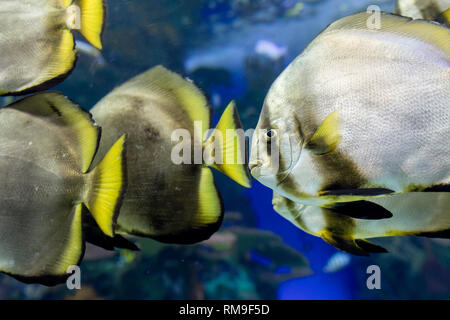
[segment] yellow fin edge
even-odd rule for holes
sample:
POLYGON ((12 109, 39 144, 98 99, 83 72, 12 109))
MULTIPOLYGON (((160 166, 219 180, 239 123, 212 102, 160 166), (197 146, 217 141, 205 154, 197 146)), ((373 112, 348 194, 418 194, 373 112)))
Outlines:
POLYGON ((62 255, 57 263, 55 263, 53 273, 57 275, 62 275, 66 274, 68 266, 75 265, 79 262, 82 250, 83 250, 82 220, 82 208, 83 204, 79 202, 74 209, 74 214, 67 243, 66 250, 62 255))
POLYGON ((199 185, 198 193, 199 197, 198 199, 199 213, 196 219, 196 223, 199 225, 205 225, 217 223, 221 217, 223 212, 222 203, 216 187, 214 181, 213 174, 209 168, 202 168, 199 185))
POLYGON ((126 180, 125 149, 126 137, 124 134, 111 148, 100 163, 88 174, 90 181, 85 203, 98 225, 102 232, 111 237, 114 235, 114 228, 117 215, 126 186, 126 180))
POLYGON ((153 68, 138 77, 150 85, 148 86, 159 93, 159 94, 168 96, 173 99, 175 99, 178 103, 188 115, 193 122, 197 121, 201 121, 202 130, 201 134, 203 135, 210 125, 210 108, 207 99, 200 89, 193 83, 185 79, 177 73, 171 71, 160 65, 153 68))

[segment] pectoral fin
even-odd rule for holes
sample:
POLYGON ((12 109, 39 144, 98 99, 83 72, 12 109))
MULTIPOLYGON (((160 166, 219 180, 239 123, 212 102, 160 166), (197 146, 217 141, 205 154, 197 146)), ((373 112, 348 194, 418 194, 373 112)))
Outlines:
POLYGON ((391 212, 379 205, 372 202, 361 200, 363 201, 344 202, 340 203, 336 203, 326 208, 335 213, 358 219, 377 220, 390 218, 393 216, 391 212))
POLYGON ((327 117, 320 126, 306 146, 309 149, 314 153, 318 155, 326 154, 334 150, 338 145, 341 139, 338 111, 334 111, 334 112, 327 116, 327 117))

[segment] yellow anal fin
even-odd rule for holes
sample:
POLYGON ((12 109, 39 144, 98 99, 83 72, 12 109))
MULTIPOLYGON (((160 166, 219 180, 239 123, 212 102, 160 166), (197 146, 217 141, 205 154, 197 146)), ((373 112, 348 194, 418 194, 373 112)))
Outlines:
POLYGON ((103 159, 88 175, 89 179, 88 191, 85 197, 85 202, 87 207, 93 216, 99 227, 107 236, 114 237, 114 228, 117 216, 126 187, 126 168, 125 153, 126 155, 125 145, 126 137, 124 135, 116 142, 103 159))
POLYGON ((79 20, 82 35, 95 47, 98 49, 102 49, 102 45, 101 36, 103 31, 105 14, 105 4, 103 0, 77 0, 73 3, 80 10, 75 10, 75 13, 78 13, 78 17, 74 17, 79 20))
POLYGON ((251 188, 251 180, 246 162, 245 151, 245 136, 239 116, 234 102, 231 102, 224 112, 214 132, 204 144, 204 149, 207 150, 206 157, 208 164, 226 175, 244 187, 251 188))
POLYGON ((55 274, 62 275, 66 274, 68 267, 79 263, 84 244, 82 232, 82 214, 83 204, 79 202, 76 206, 74 210, 74 214, 70 231, 70 233, 68 236, 68 243, 65 250, 60 259, 57 263, 53 266, 55 274))
POLYGON ((45 92, 31 95, 10 105, 10 107, 17 109, 37 117, 42 118, 52 124, 57 125, 69 132, 70 137, 75 139, 72 142, 76 154, 80 159, 80 165, 79 169, 84 173, 88 171, 97 148, 99 135, 99 128, 93 120, 89 112, 85 111, 66 97, 59 93, 53 92, 45 92))
POLYGON ((213 174, 209 168, 202 168, 199 184, 198 193, 198 213, 195 219, 195 224, 200 225, 213 225, 220 224, 222 220, 223 216, 223 206, 222 201, 215 185, 213 174))
POLYGON ((338 145, 341 139, 338 111, 335 111, 328 115, 325 119, 320 126, 313 136, 307 144, 307 148, 311 149, 314 153, 320 155, 328 153, 334 150, 338 145))

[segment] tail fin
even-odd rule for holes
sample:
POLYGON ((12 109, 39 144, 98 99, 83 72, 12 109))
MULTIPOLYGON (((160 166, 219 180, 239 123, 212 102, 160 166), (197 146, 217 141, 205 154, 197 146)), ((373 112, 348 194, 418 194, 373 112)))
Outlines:
POLYGON ((204 144, 204 148, 213 148, 212 157, 216 159, 210 162, 211 166, 223 173, 243 186, 249 188, 251 187, 251 181, 246 162, 245 151, 245 137, 242 130, 242 135, 240 138, 237 129, 242 129, 242 125, 234 102, 231 102, 224 112, 215 130, 222 136, 222 143, 216 143, 217 135, 212 135, 204 144), (218 150, 220 158, 216 158, 218 150))
POLYGON ((101 162, 89 173, 90 185, 86 196, 85 203, 101 230, 110 237, 114 237, 114 226, 121 203, 126 187, 126 179, 125 144, 126 138, 125 135, 120 138, 108 152, 101 162))
POLYGON ((103 31, 105 14, 105 5, 103 0, 77 0, 73 3, 79 7, 80 13, 80 24, 82 34, 92 45, 98 49, 102 49, 102 45, 101 36, 103 31))

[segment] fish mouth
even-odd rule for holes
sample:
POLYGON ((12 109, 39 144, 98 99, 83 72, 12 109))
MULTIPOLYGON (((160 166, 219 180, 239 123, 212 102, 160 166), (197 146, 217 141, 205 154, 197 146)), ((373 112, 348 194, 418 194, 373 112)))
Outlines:
POLYGON ((252 176, 256 179, 259 178, 259 177, 261 174, 260 170, 263 164, 264 163, 260 160, 255 160, 257 161, 250 162, 248 166, 252 176))
POLYGON ((249 162, 249 167, 250 171, 252 171, 257 168, 261 167, 263 163, 262 160, 257 160, 255 161, 254 161, 250 163, 249 162))
MULTIPOLYGON (((260 178, 262 176, 261 169, 263 166, 262 160, 258 160, 249 164, 249 169, 250 171, 252 176, 256 179, 260 178)), ((276 185, 277 187, 284 183, 289 176, 291 171, 292 170, 288 170, 277 174, 276 176, 278 181, 276 185)))

